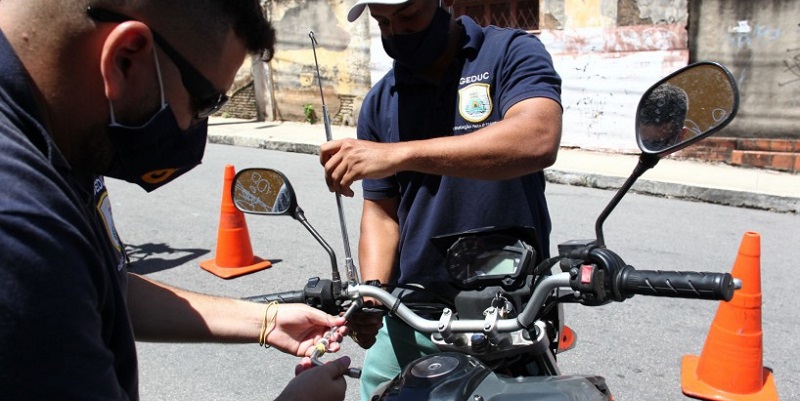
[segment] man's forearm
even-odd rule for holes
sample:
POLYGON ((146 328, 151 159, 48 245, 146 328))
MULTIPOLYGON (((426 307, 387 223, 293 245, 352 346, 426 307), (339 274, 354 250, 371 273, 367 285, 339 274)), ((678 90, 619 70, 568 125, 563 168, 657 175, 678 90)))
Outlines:
POLYGON ((256 342, 263 318, 264 305, 237 300, 200 294, 168 286, 134 274, 129 274, 128 297, 129 309, 136 339, 144 341, 219 342, 243 343, 256 342))
POLYGON ((469 134, 439 137, 417 141, 400 142, 392 145, 406 149, 398 153, 406 156, 395 170, 400 171, 414 171, 436 175, 495 180, 509 179, 543 170, 555 162, 560 143, 562 123, 561 109, 558 103, 548 98, 534 98, 520 101, 508 111, 502 120, 469 134))
POLYGON ((359 261, 361 269, 362 281, 378 280, 382 283, 389 283, 392 278, 399 240, 399 225, 395 216, 397 199, 377 201, 365 200, 361 223, 361 231, 359 245, 359 261))

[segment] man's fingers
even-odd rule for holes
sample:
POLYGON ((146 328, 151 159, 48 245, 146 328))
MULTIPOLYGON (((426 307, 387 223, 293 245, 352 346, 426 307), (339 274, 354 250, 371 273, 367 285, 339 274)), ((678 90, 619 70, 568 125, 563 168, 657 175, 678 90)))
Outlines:
POLYGON ((320 155, 322 162, 327 161, 330 157, 338 152, 340 148, 341 144, 341 140, 333 140, 324 143, 320 145, 320 155))
POLYGON ((326 313, 322 311, 311 308, 316 312, 310 316, 311 322, 317 325, 330 327, 346 325, 347 321, 341 316, 333 316, 326 313))
POLYGON ((349 197, 353 197, 354 193, 350 187, 351 182, 346 182, 347 167, 344 163, 340 163, 329 174, 331 178, 332 182, 332 190, 342 195, 349 197))
POLYGON ((349 329, 346 325, 342 325, 338 327, 337 334, 342 337, 346 336, 348 334, 349 330, 349 329))
POLYGON ((351 170, 348 170, 342 178, 340 184, 343 189, 342 194, 349 197, 353 197, 354 193, 351 187, 354 182, 355 173, 351 170))
POLYGON ((343 376, 347 371, 351 363, 351 359, 347 356, 343 356, 325 365, 332 365, 336 368, 334 370, 335 374, 331 378, 337 378, 343 376))
POLYGON ((305 357, 301 359, 301 361, 295 367, 295 375, 298 375, 303 372, 313 367, 314 366, 310 358, 309 357, 305 357))
MULTIPOLYGON (((350 367, 351 359, 347 356, 342 356, 342 357, 324 364, 320 366, 320 367, 329 372, 331 378, 336 379, 345 375, 350 367)), ((295 375, 298 375, 310 369, 315 368, 315 366, 309 357, 303 357, 295 368, 295 375)))
POLYGON ((347 187, 348 188, 344 188, 340 189, 339 194, 346 197, 350 198, 354 197, 354 192, 351 188, 347 187))

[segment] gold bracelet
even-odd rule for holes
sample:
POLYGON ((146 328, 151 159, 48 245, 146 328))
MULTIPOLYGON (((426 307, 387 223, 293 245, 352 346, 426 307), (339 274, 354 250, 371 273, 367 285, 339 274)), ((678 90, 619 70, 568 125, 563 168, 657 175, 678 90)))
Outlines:
POLYGON ((274 301, 269 303, 266 307, 262 324, 259 336, 259 345, 266 348, 270 348, 270 346, 267 342, 267 338, 271 331, 274 329, 277 317, 277 307, 274 314, 270 318, 270 311, 272 307, 278 305, 278 302, 274 301))

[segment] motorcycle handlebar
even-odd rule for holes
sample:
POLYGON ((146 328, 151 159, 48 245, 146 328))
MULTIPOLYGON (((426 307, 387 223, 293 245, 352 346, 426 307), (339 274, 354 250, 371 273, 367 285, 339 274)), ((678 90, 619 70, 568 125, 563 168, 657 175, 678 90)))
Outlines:
MULTIPOLYGON (((390 312, 418 331, 426 333, 433 333, 446 330, 453 332, 478 332, 494 330, 501 332, 510 332, 531 327, 547 297, 554 290, 561 287, 569 287, 570 274, 566 273, 559 273, 545 278, 538 284, 526 306, 516 319, 502 319, 495 322, 480 320, 455 320, 451 319, 435 321, 422 318, 405 305, 395 296, 378 287, 367 285, 356 285, 347 287, 348 297, 356 298, 365 296, 375 298, 388 308, 390 312)), ((443 313, 443 317, 448 317, 452 314, 443 313)))
MULTIPOLYGON (((276 301, 280 303, 305 303, 311 305, 310 301, 319 301, 319 297, 335 297, 341 300, 341 296, 354 300, 370 297, 377 299, 395 315, 418 331, 426 333, 446 332, 461 333, 494 331, 499 332, 512 332, 523 328, 530 329, 548 297, 558 289, 571 289, 577 293, 584 289, 580 287, 580 278, 573 273, 563 272, 544 277, 537 285, 525 307, 515 319, 456 320, 450 311, 445 309, 440 320, 428 320, 418 315, 395 296, 381 288, 373 285, 349 283, 342 294, 328 291, 326 296, 321 293, 314 295, 302 290, 277 293, 244 298, 246 300, 265 303, 276 301)), ((635 294, 643 295, 729 301, 740 284, 727 273, 716 273, 637 270, 630 266, 626 266, 614 273, 610 283, 622 296, 621 301, 635 294)), ((609 291, 602 284, 599 291, 609 291)))
MULTIPOLYGON (((424 319, 416 314, 393 295, 377 287, 365 285, 348 286, 347 292, 351 298, 366 296, 373 297, 388 307, 390 311, 412 327, 421 332, 430 333, 447 330, 453 332, 478 332, 492 329, 501 332, 508 332, 531 327, 547 297, 559 288, 571 288, 572 279, 570 273, 558 273, 544 278, 534 290, 526 306, 515 319, 504 319, 492 323, 494 327, 488 327, 489 322, 481 320, 442 320, 436 321, 424 319)), ((733 293, 738 284, 729 273, 710 273, 696 272, 635 270, 632 266, 627 266, 617 275, 617 284, 620 292, 627 298, 635 294, 642 295, 728 301, 733 297, 733 293)))
POLYGON ((733 296, 735 285, 733 278, 729 273, 713 273, 678 271, 636 270, 628 266, 620 274, 618 280, 620 292, 627 295, 637 294, 655 296, 730 301, 733 296))
POLYGON ((262 295, 243 298, 245 300, 253 302, 266 303, 274 302, 283 303, 305 303, 305 295, 303 289, 298 291, 288 291, 279 293, 262 295))

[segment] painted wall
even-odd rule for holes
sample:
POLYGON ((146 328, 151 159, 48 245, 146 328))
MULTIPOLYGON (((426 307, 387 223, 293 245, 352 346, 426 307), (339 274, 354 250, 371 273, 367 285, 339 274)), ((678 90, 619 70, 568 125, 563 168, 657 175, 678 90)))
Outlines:
POLYGON ((687 30, 688 13, 686 0, 632 0, 628 1, 606 0, 544 0, 542 4, 542 30, 539 36, 553 57, 555 66, 562 78, 562 104, 564 108, 564 125, 562 145, 589 149, 633 152, 638 150, 634 136, 635 109, 643 92, 662 77, 687 64, 689 58, 687 30))
POLYGON ((304 121, 304 104, 311 104, 321 121, 322 103, 316 68, 318 62, 325 102, 331 119, 338 113, 340 105, 339 95, 355 96, 355 101, 358 105, 370 87, 369 72, 369 52, 364 38, 368 35, 365 25, 347 23, 346 14, 352 1, 326 0, 272 0, 265 3, 268 14, 277 32, 278 39, 274 58, 270 63, 278 113, 283 120, 304 121), (316 40, 316 62, 310 36, 311 31, 316 40))
MULTIPOLYGON (((668 73, 686 64, 688 60, 686 25, 687 19, 687 0, 541 0, 542 30, 538 34, 553 56, 556 68, 563 78, 564 133, 562 145, 628 152, 636 149, 633 133, 634 110, 640 96, 649 85, 668 73)), ((351 114, 357 116, 364 96, 372 85, 391 68, 392 62, 383 51, 376 22, 365 14, 352 24, 346 21, 346 13, 355 0, 268 0, 263 5, 278 34, 276 53, 271 65, 276 117, 285 120, 304 121, 304 104, 311 104, 321 118, 322 107, 309 32, 313 31, 317 41, 316 51, 325 99, 329 114, 333 119, 340 108, 339 95, 354 96, 351 114)), ((250 72, 250 63, 246 62, 242 69, 250 72)))
MULTIPOLYGON (((736 76, 741 92, 741 104, 737 120, 719 135, 800 138, 800 34, 800 1, 796 0, 691 0, 541 0, 541 31, 536 33, 551 52, 556 68, 563 78, 564 133, 562 145, 620 152, 633 152, 637 150, 634 140, 634 112, 641 94, 658 79, 694 60, 716 60, 729 67, 736 76)), ((346 13, 355 0, 269 0, 264 3, 278 32, 278 47, 272 66, 278 118, 303 122, 303 104, 311 104, 319 114, 321 105, 309 33, 313 30, 317 39, 317 58, 329 113, 333 118, 339 110, 339 95, 354 96, 352 112, 357 117, 363 97, 369 89, 392 65, 383 51, 376 23, 365 14, 352 24, 346 21, 346 13)))
POLYGON ((699 60, 706 59, 720 61, 731 69, 738 83, 740 91, 740 108, 736 120, 726 129, 724 134, 743 137, 778 138, 800 138, 800 0, 768 0, 750 1, 704 0, 692 5, 692 19, 691 41, 693 45, 693 58, 699 60))
MULTIPOLYGON (((631 152, 638 150, 634 137, 634 113, 640 96, 650 85, 669 73, 687 64, 689 56, 686 27, 688 17, 686 0, 541 0, 542 30, 538 35, 553 57, 555 66, 562 78, 562 103, 564 107, 564 127, 562 145, 592 149, 631 152)), ((392 62, 382 49, 379 32, 374 20, 362 17, 357 22, 367 22, 370 39, 370 78, 374 83, 391 68, 392 62)))

